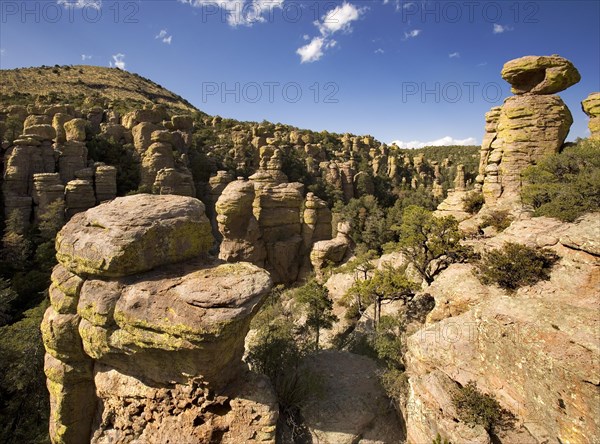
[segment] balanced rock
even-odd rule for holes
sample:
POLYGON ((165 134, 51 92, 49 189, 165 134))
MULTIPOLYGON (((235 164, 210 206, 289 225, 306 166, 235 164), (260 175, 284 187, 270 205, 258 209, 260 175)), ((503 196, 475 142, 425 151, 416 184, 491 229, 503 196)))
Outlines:
POLYGON ((579 82, 581 77, 578 71, 570 61, 557 55, 550 56, 527 56, 512 60, 506 63, 503 68, 501 74, 503 79, 510 83, 514 94, 523 94, 527 93, 538 94, 553 94, 562 91, 579 82))
POLYGON ((571 113, 560 97, 546 93, 564 89, 579 80, 579 76, 572 73, 569 67, 570 63, 559 62, 554 56, 549 58, 527 57, 508 62, 502 73, 520 86, 519 91, 530 92, 507 98, 501 108, 493 108, 486 116, 486 133, 482 146, 479 171, 477 181, 482 190, 487 208, 500 208, 512 210, 520 209, 521 174, 529 166, 549 155, 557 153, 563 145, 573 120, 571 113), (537 72, 545 76, 529 89, 525 87, 525 79, 537 72), (547 59, 557 64, 546 63, 547 59), (522 79, 518 73, 524 73, 522 79))

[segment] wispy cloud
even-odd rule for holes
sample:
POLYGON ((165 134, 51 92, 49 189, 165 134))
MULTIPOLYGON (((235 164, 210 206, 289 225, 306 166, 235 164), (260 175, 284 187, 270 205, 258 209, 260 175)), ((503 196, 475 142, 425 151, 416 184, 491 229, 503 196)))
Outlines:
POLYGON ((216 8, 220 8, 226 12, 227 21, 229 25, 233 27, 242 26, 251 26, 257 23, 267 22, 265 16, 270 16, 272 10, 283 7, 284 0, 177 0, 181 3, 188 4, 194 7, 201 8, 205 8, 209 7, 216 8))
POLYGON ((81 60, 84 61, 91 60, 93 56, 91 55, 81 54, 81 60))
POLYGON ((377 54, 383 54, 386 52, 381 48, 379 48, 374 51, 376 55, 377 54))
POLYGON ((6 49, 4 48, 0 48, 0 55, 4 55, 6 53, 6 49))
POLYGON ((418 37, 422 32, 423 31, 419 29, 415 29, 407 32, 404 32, 404 39, 402 40, 406 40, 418 37))
POLYGON ((424 142, 416 140, 406 142, 399 140, 393 140, 390 144, 395 144, 400 148, 404 148, 415 149, 422 148, 428 146, 447 146, 460 145, 458 146, 476 145, 478 144, 475 138, 471 137, 464 139, 456 139, 450 136, 446 136, 436 140, 424 142))
POLYGON ((57 4, 70 8, 79 8, 77 9, 85 8, 89 8, 100 9, 102 5, 102 0, 57 0, 57 4))
POLYGON ((512 31, 514 29, 513 28, 507 25, 493 24, 493 34, 500 34, 508 31, 512 31))
MULTIPOLYGON (((337 43, 332 37, 335 33, 342 32, 348 33, 352 32, 352 23, 360 18, 366 12, 367 8, 365 7, 360 8, 350 3, 344 2, 342 5, 338 6, 321 17, 321 19, 314 22, 314 25, 319 29, 320 36, 313 37, 309 43, 297 49, 296 52, 301 58, 301 63, 311 63, 320 60, 324 54, 324 50, 335 47, 337 43)), ((308 40, 308 36, 304 35, 304 40, 308 40)))
POLYGON ((460 58, 460 53, 458 52, 454 52, 449 54, 449 58, 460 58))
POLYGON ((160 31, 158 35, 155 36, 155 39, 159 39, 162 40, 163 43, 170 45, 172 42, 172 35, 169 35, 166 29, 164 29, 160 31))
POLYGON ((119 53, 118 54, 112 55, 112 57, 113 61, 109 62, 109 66, 112 67, 114 66, 120 69, 125 70, 126 68, 126 64, 124 60, 126 56, 125 54, 119 53))

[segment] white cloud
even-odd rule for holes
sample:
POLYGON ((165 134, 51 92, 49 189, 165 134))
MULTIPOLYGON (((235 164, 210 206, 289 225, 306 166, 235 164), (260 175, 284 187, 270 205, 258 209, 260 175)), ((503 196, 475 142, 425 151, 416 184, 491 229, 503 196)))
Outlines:
POLYGON ((91 60, 93 56, 84 54, 81 54, 81 60, 84 61, 91 60))
POLYGON ((306 35, 303 35, 303 40, 307 41, 310 40, 310 36, 308 34, 304 34, 306 35))
POLYGON ((6 49, 2 48, 0 48, 0 55, 4 55, 6 53, 6 49))
POLYGON ((366 8, 357 8, 355 5, 345 2, 340 6, 338 6, 326 14, 321 18, 321 22, 315 22, 315 24, 319 29, 322 35, 325 36, 330 35, 339 31, 351 32, 351 22, 358 20, 361 15, 366 11, 366 8))
POLYGON ((155 36, 155 39, 158 39, 162 40, 163 43, 170 45, 172 41, 172 35, 168 35, 168 33, 166 29, 164 29, 160 31, 159 34, 155 36))
POLYGON ((126 68, 126 64, 124 60, 126 56, 125 54, 119 53, 117 54, 112 56, 113 61, 109 62, 109 66, 112 67, 114 66, 120 69, 125 70, 126 68))
POLYGON ((383 54, 385 51, 381 48, 379 48, 374 51, 377 54, 383 54))
POLYGON ((449 58, 460 58, 460 53, 458 52, 454 52, 449 54, 449 58))
POLYGON ((415 38, 420 35, 422 31, 419 29, 415 29, 407 32, 404 32, 404 40, 407 40, 411 38, 415 38))
POLYGON ((57 4, 70 8, 89 8, 100 9, 102 5, 102 0, 57 0, 57 4))
POLYGON ((390 143, 390 145, 394 144, 401 148, 406 148, 415 149, 422 148, 428 146, 451 146, 456 145, 460 146, 473 145, 478 145, 476 138, 471 137, 464 139, 455 139, 450 136, 446 136, 442 138, 432 141, 424 142, 416 140, 406 142, 398 140, 395 140, 390 143))
POLYGON ((271 10, 283 7, 284 0, 177 0, 181 3, 188 4, 194 7, 201 8, 221 8, 225 13, 226 19, 228 24, 233 27, 242 26, 251 26, 256 23, 261 23, 266 22, 265 15, 271 16, 271 10))
POLYGON ((508 31, 512 31, 514 29, 513 28, 507 25, 493 24, 493 34, 500 34, 508 31))
POLYGON ((336 46, 337 42, 331 39, 327 39, 323 37, 314 37, 308 44, 302 47, 297 49, 296 53, 301 56, 301 63, 311 63, 317 61, 322 58, 324 54, 324 50, 332 48, 336 46))
MULTIPOLYGON (((311 63, 320 60, 324 54, 324 50, 335 47, 338 43, 331 37, 336 33, 341 31, 348 33, 352 32, 351 24, 360 18, 366 11, 367 7, 358 8, 352 4, 345 2, 342 5, 338 6, 321 17, 321 19, 314 22, 314 24, 318 29, 321 35, 320 37, 313 37, 309 43, 297 49, 296 52, 301 58, 301 63, 311 63)), ((310 36, 304 35, 304 40, 308 40, 310 36)))

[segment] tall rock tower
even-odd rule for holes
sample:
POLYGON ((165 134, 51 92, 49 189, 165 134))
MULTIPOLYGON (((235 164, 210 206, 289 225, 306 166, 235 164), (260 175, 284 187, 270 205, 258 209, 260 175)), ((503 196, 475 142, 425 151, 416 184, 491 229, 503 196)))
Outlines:
POLYGON ((482 145, 479 172, 477 180, 478 186, 482 189, 486 206, 510 210, 520 205, 521 175, 524 169, 546 156, 558 152, 563 144, 573 121, 570 111, 560 97, 555 95, 580 81, 580 74, 571 62, 557 55, 550 56, 527 56, 506 62, 500 75, 512 86, 512 92, 516 95, 506 99, 502 107, 494 107, 486 116, 486 132, 482 145))

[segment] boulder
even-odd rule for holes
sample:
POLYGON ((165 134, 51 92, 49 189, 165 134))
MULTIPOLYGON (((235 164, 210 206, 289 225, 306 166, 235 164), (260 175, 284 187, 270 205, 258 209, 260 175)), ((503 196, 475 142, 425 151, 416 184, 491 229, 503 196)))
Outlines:
POLYGON ((64 130, 66 134, 66 141, 85 142, 86 138, 86 127, 89 123, 84 119, 77 118, 70 120, 64 124, 64 130))
POLYGON ((94 208, 83 214, 76 215, 58 234, 56 243, 57 257, 66 268, 79 275, 122 276, 149 270, 157 266, 194 257, 206 252, 212 243, 210 232, 210 225, 204 213, 204 205, 198 200, 186 197, 172 196, 135 195, 115 199, 111 202, 94 208))
POLYGON ((570 61, 557 55, 550 56, 527 56, 512 60, 506 63, 503 68, 501 74, 503 79, 510 83, 514 94, 523 94, 527 93, 536 94, 554 94, 562 91, 579 82, 581 77, 578 71, 570 61))

